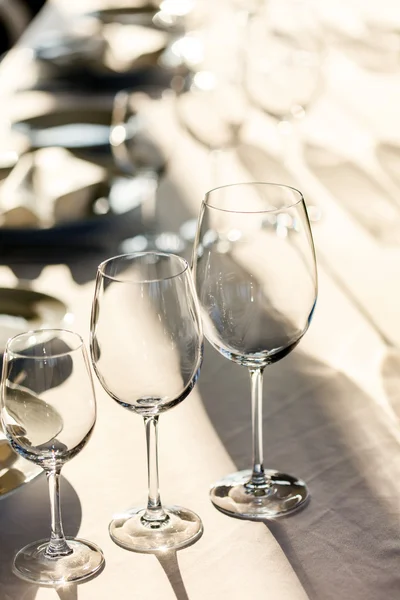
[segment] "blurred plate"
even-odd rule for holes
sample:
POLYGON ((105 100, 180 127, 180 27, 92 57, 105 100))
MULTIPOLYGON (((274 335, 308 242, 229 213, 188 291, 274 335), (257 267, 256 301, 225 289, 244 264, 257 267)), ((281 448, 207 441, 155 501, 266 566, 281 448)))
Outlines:
POLYGON ((61 147, 72 150, 77 149, 109 147, 109 140, 111 117, 111 107, 98 107, 90 106, 83 107, 58 107, 51 113, 38 115, 23 119, 13 123, 13 129, 27 137, 33 149, 48 147, 61 147))
POLYGON ((148 68, 156 68, 164 63, 163 56, 168 50, 175 37, 162 26, 156 26, 150 14, 145 13, 138 15, 132 22, 118 23, 111 15, 109 23, 101 22, 99 18, 95 19, 101 31, 92 32, 82 36, 77 36, 72 33, 66 36, 52 35, 46 39, 42 40, 41 45, 35 47, 35 59, 39 69, 38 77, 43 78, 56 77, 62 75, 70 75, 86 72, 101 75, 133 72, 148 68))
POLYGON ((56 224, 51 227, 33 228, 0 228, 0 264, 7 264, 8 255, 18 247, 23 248, 26 256, 27 248, 46 248, 48 265, 52 263, 53 257, 57 260, 57 252, 61 250, 66 253, 84 250, 101 250, 114 245, 115 242, 142 232, 141 217, 141 206, 146 182, 137 178, 116 176, 111 178, 111 182, 101 182, 90 190, 93 198, 87 216, 76 220, 56 224), (52 247, 52 252, 48 252, 48 247, 52 247))
POLYGON ((166 31, 175 35, 184 33, 183 19, 177 14, 164 12, 153 4, 149 4, 139 7, 131 7, 127 6, 101 9, 88 14, 97 19, 105 25, 117 23, 123 25, 136 25, 144 27, 166 31))
POLYGON ((96 10, 88 14, 104 23, 122 23, 135 24, 139 23, 148 24, 152 22, 152 18, 159 10, 154 3, 149 3, 145 2, 136 6, 127 6, 113 7, 96 10))
POLYGON ((65 304, 59 300, 51 296, 28 289, 18 288, 0 288, 0 355, 4 350, 7 340, 11 337, 19 333, 33 329, 61 327, 68 318, 69 313, 65 304))

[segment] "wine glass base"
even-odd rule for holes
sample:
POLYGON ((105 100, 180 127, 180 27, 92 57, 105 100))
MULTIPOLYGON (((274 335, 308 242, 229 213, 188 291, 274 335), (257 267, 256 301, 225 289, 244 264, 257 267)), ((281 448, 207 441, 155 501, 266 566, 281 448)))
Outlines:
POLYGON ((167 519, 162 522, 156 521, 150 525, 144 524, 142 517, 145 513, 145 507, 132 509, 121 515, 116 516, 109 525, 109 532, 112 539, 115 543, 124 548, 135 552, 152 553, 159 551, 176 550, 183 548, 192 544, 200 538, 203 532, 203 525, 197 514, 185 508, 176 505, 164 507, 164 511, 167 515, 167 519))
POLYGON ((266 470, 265 474, 269 484, 262 489, 254 491, 245 487, 252 475, 252 470, 244 470, 227 476, 212 487, 210 493, 212 503, 221 511, 230 516, 250 520, 261 520, 285 516, 296 511, 305 505, 309 498, 309 493, 305 483, 295 477, 272 470, 266 470))
POLYGON ((104 566, 104 557, 101 549, 89 541, 66 537, 68 545, 73 551, 70 555, 58 557, 48 557, 45 552, 48 545, 48 540, 41 540, 30 544, 21 549, 15 557, 13 565, 13 572, 20 578, 33 583, 50 586, 61 585, 74 582, 80 582, 91 577, 104 566))

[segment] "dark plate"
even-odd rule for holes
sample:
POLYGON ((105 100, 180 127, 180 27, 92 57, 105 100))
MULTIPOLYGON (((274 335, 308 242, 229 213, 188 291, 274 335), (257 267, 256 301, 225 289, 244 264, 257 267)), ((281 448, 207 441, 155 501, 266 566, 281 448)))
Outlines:
POLYGON ((30 289, 18 288, 6 288, 2 287, 0 290, 0 355, 4 351, 5 343, 8 338, 23 331, 44 328, 56 328, 63 327, 63 324, 68 322, 68 310, 65 304, 56 298, 30 289))
MULTIPOLYGON (((57 252, 64 251, 76 252, 80 250, 100 250, 115 245, 116 241, 138 234, 142 231, 141 222, 141 192, 140 187, 134 188, 125 186, 135 186, 133 178, 114 177, 110 184, 102 183, 93 187, 93 198, 92 207, 87 217, 76 221, 66 222, 47 228, 0 228, 0 263, 7 264, 9 254, 14 254, 17 246, 25 249, 29 247, 42 248, 52 247, 47 257, 49 264, 56 259, 57 252), (102 214, 96 214, 100 202, 108 212, 102 214)), ((30 255, 27 251, 25 260, 29 261, 30 255)))
POLYGON ((109 144, 109 140, 111 117, 111 107, 96 107, 91 105, 78 107, 59 107, 50 113, 26 118, 13 123, 12 128, 19 133, 27 137, 33 149, 48 147, 62 147, 71 150, 93 148, 99 148, 106 149, 109 144))

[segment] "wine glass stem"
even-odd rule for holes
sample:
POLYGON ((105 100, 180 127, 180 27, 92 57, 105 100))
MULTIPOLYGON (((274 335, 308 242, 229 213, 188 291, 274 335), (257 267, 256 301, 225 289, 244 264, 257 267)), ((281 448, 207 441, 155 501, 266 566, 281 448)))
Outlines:
POLYGON ((57 467, 46 472, 49 488, 51 515, 51 533, 50 540, 45 552, 46 555, 51 558, 55 558, 68 555, 73 552, 66 542, 63 530, 61 517, 60 494, 60 479, 61 467, 57 467))
POLYGON ((267 482, 264 471, 263 460, 263 425, 262 418, 263 384, 263 368, 258 368, 254 369, 249 369, 251 381, 252 415, 253 456, 253 466, 251 478, 247 485, 250 489, 261 488, 265 488, 267 482))
POLYGON ((147 179, 147 193, 141 207, 143 224, 149 231, 153 231, 155 226, 156 213, 157 207, 157 193, 159 182, 159 176, 153 171, 144 169, 140 174, 147 179))
POLYGON ((162 507, 159 490, 158 461, 158 414, 157 416, 145 417, 144 420, 146 432, 147 451, 148 471, 148 501, 147 508, 142 518, 146 522, 163 522, 169 518, 162 507))

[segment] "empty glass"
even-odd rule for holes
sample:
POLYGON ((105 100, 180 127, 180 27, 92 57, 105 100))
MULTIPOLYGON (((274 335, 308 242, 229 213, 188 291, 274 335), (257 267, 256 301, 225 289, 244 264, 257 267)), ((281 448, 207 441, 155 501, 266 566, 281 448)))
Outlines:
POLYGON ((194 387, 200 372, 203 349, 203 337, 195 292, 188 263, 178 256, 159 252, 139 252, 110 258, 98 267, 91 322, 91 354, 96 373, 105 390, 121 406, 143 417, 146 428, 149 490, 147 506, 137 507, 115 516, 109 527, 111 537, 119 545, 132 551, 147 552, 181 548, 196 541, 202 534, 202 522, 194 512, 176 505, 162 507, 158 482, 157 427, 159 415, 183 401, 194 387))
POLYGON ((262 414, 262 385, 264 368, 283 358, 297 345, 308 328, 315 306, 317 291, 317 278, 314 248, 304 200, 300 192, 284 185, 261 183, 244 183, 217 188, 207 193, 201 207, 193 258, 194 275, 203 321, 205 337, 223 356, 249 369, 251 381, 253 439, 253 468, 226 476, 211 489, 211 501, 223 512, 236 517, 259 519, 284 515, 297 509, 305 503, 309 494, 305 483, 296 477, 263 468, 262 414))
POLYGON ((110 137, 110 144, 115 163, 122 173, 131 177, 131 194, 135 192, 140 193, 142 200, 142 220, 147 229, 152 229, 155 225, 156 198, 159 181, 165 172, 167 164, 166 156, 157 139, 158 126, 156 116, 158 106, 163 95, 163 90, 159 88, 148 88, 147 90, 137 91, 121 90, 114 99, 110 137))
POLYGON ((312 17, 312 12, 301 2, 290 1, 287 3, 280 1, 272 3, 265 19, 254 19, 251 25, 250 36, 252 43, 248 50, 246 88, 250 99, 264 111, 276 120, 282 133, 290 133, 290 125, 303 118, 308 107, 320 93, 322 82, 322 68, 324 49, 317 22, 312 17))
POLYGON ((96 420, 96 408, 94 391, 87 354, 81 336, 69 331, 44 329, 20 334, 8 340, 3 360, 1 392, 1 420, 4 431, 12 447, 23 457, 41 466, 45 471, 49 484, 51 512, 51 540, 42 540, 29 544, 17 553, 13 567, 15 573, 21 578, 42 585, 53 585, 81 581, 91 576, 101 568, 104 562, 102 551, 93 543, 81 539, 65 538, 62 526, 59 493, 61 469, 64 463, 78 454, 89 440, 96 420))

